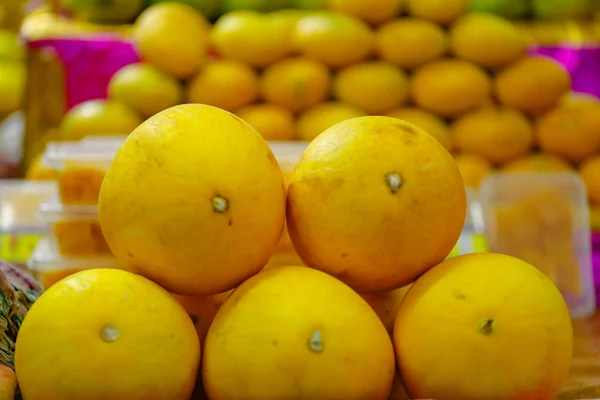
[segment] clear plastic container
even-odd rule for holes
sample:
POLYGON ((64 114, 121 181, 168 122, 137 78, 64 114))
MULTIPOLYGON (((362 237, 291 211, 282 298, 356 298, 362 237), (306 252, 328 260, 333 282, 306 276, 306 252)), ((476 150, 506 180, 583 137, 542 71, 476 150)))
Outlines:
POLYGON ((458 241, 448 257, 449 258, 455 257, 459 255, 488 252, 488 243, 485 234, 482 212, 481 207, 476 194, 471 188, 466 188, 467 200, 467 212, 464 226, 458 241))
POLYGON ((86 146, 103 146, 117 148, 117 149, 122 145, 125 140, 127 136, 106 135, 108 136, 87 136, 81 139, 79 142, 86 146))
POLYGON ((25 264, 32 253, 36 244, 40 237, 46 234, 47 230, 46 226, 42 220, 38 218, 37 213, 40 204, 56 196, 56 186, 55 182, 18 180, 0 180, 0 259, 14 264, 25 264))
POLYGON ((118 264, 115 258, 111 256, 78 258, 64 257, 56 253, 53 249, 51 242, 48 238, 42 238, 37 244, 33 253, 27 263, 28 267, 39 282, 47 289, 57 282, 75 273, 89 269, 112 268, 118 268, 118 264))
POLYGON ((111 163, 119 147, 118 142, 55 142, 49 143, 43 157, 43 165, 55 171, 57 176, 59 198, 64 205, 95 205, 98 201, 99 190, 107 170, 111 163))
POLYGON ((535 266, 551 278, 563 294, 573 316, 578 318, 592 315, 596 309, 594 282, 592 274, 591 259, 590 224, 585 185, 576 173, 499 173, 487 177, 482 183, 479 194, 490 251, 510 255, 521 259, 535 266))
POLYGON ((112 254, 105 239, 100 226, 98 218, 97 206, 83 206, 79 205, 67 206, 63 205, 56 201, 49 201, 41 205, 39 211, 40 219, 47 223, 48 227, 49 237, 52 249, 61 255, 69 257, 78 256, 108 255, 112 254))

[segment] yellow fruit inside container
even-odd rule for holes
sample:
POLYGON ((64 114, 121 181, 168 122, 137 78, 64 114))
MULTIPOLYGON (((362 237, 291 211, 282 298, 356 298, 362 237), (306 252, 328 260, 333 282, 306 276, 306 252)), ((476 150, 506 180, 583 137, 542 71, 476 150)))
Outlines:
POLYGON ((87 166, 76 163, 66 163, 64 169, 58 173, 58 184, 59 196, 62 203, 66 205, 80 204, 81 205, 92 205, 97 204, 100 188, 107 169, 99 166, 87 166))
POLYGON ((43 158, 42 160, 43 153, 35 157, 27 169, 26 173, 25 178, 31 180, 54 180, 57 178, 57 174, 55 170, 48 168, 43 165, 43 158))
POLYGON ((490 221, 488 234, 494 252, 511 255, 534 265, 556 283, 561 291, 579 296, 583 291, 582 284, 579 251, 572 241, 577 234, 575 223, 577 219, 577 212, 570 200, 555 187, 542 188, 531 193, 519 195, 510 201, 509 192, 519 193, 518 187, 505 185, 498 188, 500 199, 494 199, 485 207, 486 221, 490 221))
POLYGON ((97 208, 94 206, 66 206, 55 201, 51 201, 40 204, 39 208, 39 216, 41 220, 47 223, 50 229, 50 238, 54 249, 60 254, 64 256, 83 256, 103 254, 111 254, 98 220, 97 208))
POLYGON ((92 135, 81 140, 73 141, 60 141, 48 143, 42 157, 41 166, 55 172, 58 183, 58 194, 60 202, 64 205, 97 205, 99 191, 107 169, 120 145, 126 136, 102 135, 92 135))
POLYGON ((56 222, 52 228, 58 250, 60 254, 69 256, 76 255, 107 254, 112 254, 102 232, 99 222, 96 220, 66 220, 56 222))
POLYGON ((66 257, 59 254, 52 246, 48 238, 42 238, 37 244, 35 249, 28 262, 28 267, 45 289, 48 289, 58 282, 78 272, 89 269, 108 268, 119 268, 118 264, 115 258, 111 256, 70 257, 66 257))

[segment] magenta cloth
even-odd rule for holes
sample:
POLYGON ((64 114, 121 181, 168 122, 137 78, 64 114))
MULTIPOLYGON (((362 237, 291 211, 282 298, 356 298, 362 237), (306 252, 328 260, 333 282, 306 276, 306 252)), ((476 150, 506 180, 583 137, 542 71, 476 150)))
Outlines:
POLYGON ((63 64, 65 74, 67 106, 69 109, 85 101, 97 99, 106 99, 108 84, 115 72, 127 65, 138 62, 140 58, 133 43, 111 34, 106 34, 90 39, 46 39, 29 41, 28 45, 31 50, 49 49, 56 52, 63 64))
POLYGON ((573 91, 590 94, 600 98, 600 46, 592 45, 587 45, 581 46, 570 44, 555 46, 546 46, 534 47, 530 49, 530 53, 549 57, 557 61, 564 66, 571 76, 572 80, 573 91))
POLYGON ((593 232, 592 235, 592 262, 594 279, 596 290, 596 300, 599 307, 600 305, 600 232, 593 232))

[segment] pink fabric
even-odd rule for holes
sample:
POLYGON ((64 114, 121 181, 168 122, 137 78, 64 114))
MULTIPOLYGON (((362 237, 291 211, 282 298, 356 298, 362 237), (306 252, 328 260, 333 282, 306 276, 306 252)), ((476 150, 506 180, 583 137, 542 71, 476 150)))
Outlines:
POLYGON ((529 53, 550 57, 558 62, 570 73, 572 81, 573 91, 585 93, 600 97, 600 66, 600 46, 591 44, 580 46, 572 44, 565 44, 556 46, 541 46, 532 48, 529 53))
POLYGON ((140 58, 133 43, 122 39, 113 34, 102 34, 92 39, 45 39, 32 41, 28 43, 29 48, 34 50, 49 49, 56 52, 63 64, 65 72, 66 92, 68 110, 84 101, 106 98, 108 84, 113 74, 126 65, 139 62, 140 58))

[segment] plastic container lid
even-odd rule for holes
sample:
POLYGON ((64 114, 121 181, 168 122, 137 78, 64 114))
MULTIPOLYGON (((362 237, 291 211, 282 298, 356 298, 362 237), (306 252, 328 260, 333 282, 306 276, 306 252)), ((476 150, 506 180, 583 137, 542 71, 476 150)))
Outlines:
POLYGON ((58 171, 62 170, 70 163, 75 163, 81 165, 88 165, 108 168, 120 146, 120 142, 102 141, 78 141, 76 142, 51 142, 47 144, 42 160, 42 164, 46 167, 58 171))
POLYGON ((109 145, 113 146, 115 145, 120 146, 124 142, 127 137, 126 135, 108 135, 104 136, 100 135, 94 135, 90 136, 87 136, 79 140, 81 144, 88 145, 109 145))
POLYGON ((564 296, 573 317, 580 318, 592 315, 596 308, 594 284, 591 262, 590 225, 586 192, 584 183, 576 173, 498 173, 487 177, 482 183, 479 194, 490 251, 510 255, 524 260, 535 266, 552 279, 564 296))
POLYGON ((69 221, 76 220, 93 221, 98 219, 98 208, 94 205, 63 205, 55 198, 39 205, 38 214, 40 220, 46 223, 51 223, 61 221, 69 221))
POLYGON ((25 264, 33 251, 37 242, 48 230, 46 224, 37 216, 37 211, 41 203, 55 196, 57 191, 56 182, 42 181, 12 180, 0 180, 0 259, 10 263, 25 264))
POLYGON ((75 258, 67 257, 62 256, 52 250, 52 246, 47 238, 39 240, 33 253, 27 263, 27 267, 34 272, 49 272, 67 270, 80 270, 104 268, 114 268, 117 264, 116 259, 111 256, 99 256, 75 258))
MULTIPOLYGON (((89 165, 108 166, 125 139, 123 136, 96 136, 85 138, 79 141, 65 142, 49 142, 43 157, 43 165, 54 170, 61 170, 65 168, 65 164, 72 162, 89 165)), ((300 158, 307 146, 308 142, 280 142, 268 142, 281 167, 284 172, 291 172, 300 158)))
POLYGON ((44 228, 44 224, 37 216, 37 211, 41 203, 44 202, 57 195, 57 187, 55 182, 45 181, 11 180, 0 180, 0 231, 9 233, 14 232, 20 233, 29 231, 38 232, 44 228))

